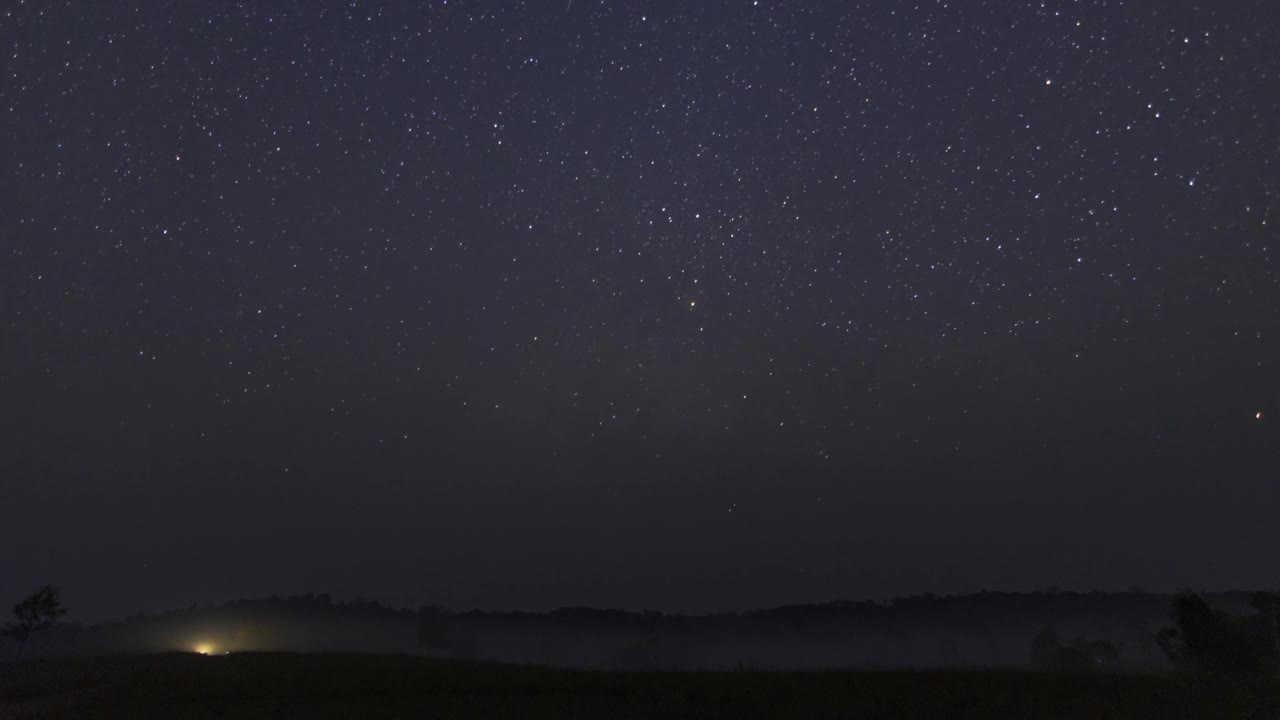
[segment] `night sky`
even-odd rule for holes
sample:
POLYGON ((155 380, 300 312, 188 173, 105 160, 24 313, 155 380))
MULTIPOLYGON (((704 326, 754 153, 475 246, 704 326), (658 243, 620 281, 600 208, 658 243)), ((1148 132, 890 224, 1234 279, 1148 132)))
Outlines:
POLYGON ((1280 576, 1280 52, 1280 14, 1270 2, 675 2, 80 1, 16 0, 0 16, 0 590, 8 603, 41 582, 59 583, 79 620, 241 597, 326 591, 399 605, 537 609, 573 604, 698 612, 932 591, 1273 587, 1280 576))

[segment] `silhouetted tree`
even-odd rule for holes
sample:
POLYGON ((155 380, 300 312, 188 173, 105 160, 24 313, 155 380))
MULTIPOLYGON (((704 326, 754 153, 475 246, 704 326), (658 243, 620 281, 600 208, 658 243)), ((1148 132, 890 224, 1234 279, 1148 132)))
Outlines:
POLYGON ((1156 635, 1156 642, 1166 656, 1175 667, 1184 668, 1188 666, 1189 662, 1185 648, 1181 641, 1179 631, 1172 627, 1163 627, 1156 635))
POLYGON ((1188 656, 1206 661, 1220 653, 1221 633, 1220 622, 1205 600, 1196 594, 1183 593, 1176 596, 1173 601, 1173 614, 1188 656))
POLYGON ((1248 599, 1249 605, 1262 615, 1274 619, 1280 619, 1280 596, 1272 592, 1251 592, 1248 599))
POLYGON ((19 659, 28 641, 35 632, 52 626, 68 612, 61 602, 59 591, 51 585, 44 585, 13 607, 14 621, 5 628, 5 632, 16 640, 18 645, 15 657, 19 659))
POLYGON ((418 642, 430 654, 447 654, 450 650, 449 634, 443 611, 438 606, 432 605, 421 608, 418 614, 419 620, 418 642))
POLYGON ((1062 648, 1059 638, 1055 630, 1050 626, 1044 626, 1032 640, 1030 658, 1031 664, 1035 667, 1043 669, 1052 669, 1057 655, 1062 648))
POLYGON ((1181 593, 1173 599, 1173 617, 1177 628, 1163 628, 1157 636, 1157 641, 1173 663, 1179 667, 1219 672, 1259 672, 1276 668, 1280 657, 1280 636, 1277 632, 1277 619, 1272 609, 1274 600, 1262 594, 1255 594, 1249 601, 1260 613, 1241 617, 1214 610, 1200 597, 1191 593, 1181 593))

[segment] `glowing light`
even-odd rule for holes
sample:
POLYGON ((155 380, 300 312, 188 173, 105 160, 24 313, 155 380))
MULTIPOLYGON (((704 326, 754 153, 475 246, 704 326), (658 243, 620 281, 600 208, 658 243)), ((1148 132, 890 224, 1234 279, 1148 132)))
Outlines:
POLYGON ((196 644, 193 649, 196 653, 203 655, 211 655, 215 653, 216 649, 212 643, 202 643, 196 644))
POLYGON ((1259 420, 1262 418, 1262 414, 1261 412, 1257 412, 1255 415, 1255 419, 1259 420))

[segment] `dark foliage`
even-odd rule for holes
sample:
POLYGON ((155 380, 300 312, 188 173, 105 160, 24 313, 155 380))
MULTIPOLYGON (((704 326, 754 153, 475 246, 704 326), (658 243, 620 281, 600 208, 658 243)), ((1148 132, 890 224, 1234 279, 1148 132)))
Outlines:
POLYGON ((1031 663, 1033 667, 1043 670, 1067 672, 1078 672, 1108 670, 1114 670, 1120 668, 1120 659, 1119 652, 1115 645, 1105 640, 1079 641, 1074 646, 1067 646, 1062 644, 1056 631, 1050 626, 1046 626, 1033 638, 1031 648, 1031 663))
MULTIPOLYGON (((193 651, 217 654, 257 650, 423 654, 438 658, 503 661, 572 668, 726 669, 740 667, 795 670, 860 667, 1026 667, 1028 647, 1037 631, 1051 625, 1059 648, 1073 648, 1039 668, 1154 671, 1170 667, 1155 634, 1168 620, 1171 596, 1151 593, 1059 593, 984 593, 960 596, 915 596, 884 602, 849 602, 791 606, 753 612, 686 615, 570 607, 548 612, 455 611, 437 607, 414 610, 397 609, 370 601, 342 601, 323 594, 243 600, 220 605, 205 605, 88 626, 65 622, 40 633, 40 642, 29 645, 23 657, 193 651)), ((1251 596, 1238 592, 1204 596, 1212 606, 1235 612, 1249 612, 1251 596)), ((13 655, 17 643, 3 637, 0 654, 13 655)))
POLYGON ((13 607, 14 621, 5 628, 5 633, 17 641, 16 657, 19 659, 29 640, 37 631, 51 627, 62 617, 66 615, 67 611, 61 602, 59 591, 53 585, 44 585, 13 607))
POLYGON ((1250 614, 1238 615, 1214 609, 1202 597, 1185 591, 1172 600, 1172 615, 1177 627, 1163 628, 1156 637, 1158 642, 1175 666, 1194 670, 1231 673, 1251 673, 1275 671, 1280 665, 1280 633, 1277 629, 1276 604, 1275 596, 1265 593, 1252 593, 1248 602, 1257 612, 1250 614))

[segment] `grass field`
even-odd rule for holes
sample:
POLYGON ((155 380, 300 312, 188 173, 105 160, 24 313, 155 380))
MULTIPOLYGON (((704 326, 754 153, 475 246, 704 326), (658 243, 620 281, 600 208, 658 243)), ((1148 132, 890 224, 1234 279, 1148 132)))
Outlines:
POLYGON ((1148 675, 1060 675, 991 671, 771 673, 635 673, 577 672, 497 665, 469 664, 391 656, 260 654, 209 657, 181 654, 30 662, 0 669, 0 718, 649 718, 1090 718, 1204 719, 1209 718, 1280 718, 1280 682, 1273 678, 1207 678, 1148 675))

